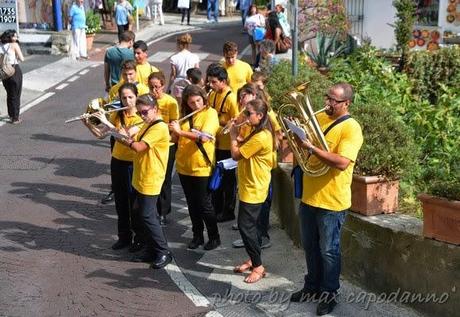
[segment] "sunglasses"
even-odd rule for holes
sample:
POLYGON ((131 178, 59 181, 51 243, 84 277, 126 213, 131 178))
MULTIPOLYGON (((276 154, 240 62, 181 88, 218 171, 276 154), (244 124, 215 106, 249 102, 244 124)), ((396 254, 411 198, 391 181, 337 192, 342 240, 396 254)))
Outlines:
POLYGON ((150 109, 146 110, 137 111, 137 114, 141 116, 147 116, 150 110, 150 109))
POLYGON ((252 112, 246 109, 247 110, 243 110, 243 114, 247 117, 248 117, 252 114, 256 114, 258 112, 252 112))
POLYGON ((346 101, 347 101, 347 99, 341 100, 336 99, 328 95, 325 95, 325 97, 327 100, 331 100, 335 102, 336 103, 340 103, 346 101))

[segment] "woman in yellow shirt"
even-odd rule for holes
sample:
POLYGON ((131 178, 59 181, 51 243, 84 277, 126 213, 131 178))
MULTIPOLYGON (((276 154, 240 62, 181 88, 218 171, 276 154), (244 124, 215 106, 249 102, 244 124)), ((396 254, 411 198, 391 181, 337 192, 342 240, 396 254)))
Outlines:
POLYGON ((199 111, 181 123, 174 121, 169 125, 174 137, 178 139, 178 148, 176 154, 176 168, 186 197, 189 213, 192 223, 193 239, 188 245, 188 249, 195 249, 204 244, 204 224, 207 229, 209 240, 204 246, 204 250, 213 250, 221 244, 216 218, 212 203, 212 195, 208 188, 208 181, 212 168, 215 163, 215 136, 219 127, 219 122, 216 110, 206 105, 207 100, 205 90, 195 85, 189 85, 184 89, 181 106, 181 116, 183 117, 195 111, 199 111))
POLYGON ((145 124, 144 124, 135 138, 130 137, 123 139, 123 143, 133 150, 134 156, 134 167, 132 183, 136 196, 136 200, 138 207, 136 211, 143 223, 145 235, 145 247, 142 253, 132 258, 133 262, 152 262, 151 268, 158 269, 164 267, 172 261, 172 256, 167 244, 165 236, 158 217, 157 208, 157 201, 165 176, 169 152, 169 143, 170 139, 168 126, 161 118, 160 112, 156 100, 147 94, 139 97, 136 102, 137 110, 145 124))
MULTIPOLYGON (((133 166, 134 153, 124 144, 117 140, 114 144, 111 161, 111 173, 112 189, 114 193, 115 206, 118 217, 118 241, 112 245, 112 249, 116 250, 131 246, 134 230, 134 242, 130 250, 134 252, 139 249, 142 243, 141 228, 139 221, 135 216, 132 209, 134 198, 134 194, 131 185, 133 166)), ((119 87, 119 97, 123 107, 129 107, 126 110, 112 113, 108 120, 104 114, 98 112, 97 117, 102 123, 96 126, 90 123, 88 119, 83 119, 83 122, 94 135, 99 138, 105 138, 113 130, 117 132, 123 132, 133 137, 139 130, 138 124, 142 122, 141 117, 137 115, 136 102, 138 92, 135 84, 129 83, 125 83, 119 87)))
POLYGON ((230 131, 231 141, 231 154, 233 159, 238 161, 238 184, 239 204, 238 227, 247 252, 250 258, 242 264, 234 268, 234 272, 239 273, 252 269, 252 272, 243 280, 247 283, 255 283, 265 276, 265 269, 262 264, 261 255, 261 237, 258 233, 257 226, 257 221, 263 204, 267 197, 269 188, 273 163, 274 135, 268 114, 268 106, 262 99, 256 99, 247 103, 244 112, 243 112, 251 128, 250 134, 246 136, 242 142, 237 141, 239 130, 234 123, 230 131))

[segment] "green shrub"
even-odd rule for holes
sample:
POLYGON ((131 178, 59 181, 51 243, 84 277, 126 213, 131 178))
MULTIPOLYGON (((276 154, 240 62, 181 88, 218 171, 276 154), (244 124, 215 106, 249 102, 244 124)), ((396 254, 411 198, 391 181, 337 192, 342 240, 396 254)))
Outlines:
POLYGON ((101 22, 100 15, 96 13, 92 10, 88 10, 86 13, 86 24, 87 28, 86 30, 86 34, 94 34, 100 31, 101 29, 101 22))
POLYGON ((389 180, 393 180, 403 178, 411 178, 412 175, 417 173, 418 148, 415 143, 412 130, 406 126, 399 116, 386 107, 382 107, 378 99, 371 102, 360 102, 352 104, 351 109, 352 115, 360 124, 363 130, 364 142, 359 154, 355 168, 355 173, 361 175, 369 176, 374 175, 382 175, 389 180))
POLYGON ((332 83, 328 78, 304 63, 299 63, 298 75, 294 78, 292 75, 291 65, 290 61, 283 60, 273 68, 272 72, 269 77, 267 84, 267 90, 272 99, 271 106, 275 111, 284 103, 288 102, 286 95, 289 91, 293 91, 298 85, 308 82, 308 87, 306 91, 311 99, 312 106, 316 111, 324 107, 324 96, 327 90, 332 83))

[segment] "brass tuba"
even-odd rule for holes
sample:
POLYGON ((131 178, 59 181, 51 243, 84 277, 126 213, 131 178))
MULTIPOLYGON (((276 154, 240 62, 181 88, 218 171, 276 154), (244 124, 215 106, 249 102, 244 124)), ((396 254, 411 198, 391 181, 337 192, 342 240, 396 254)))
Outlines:
POLYGON ((329 151, 329 147, 315 115, 326 110, 324 108, 314 113, 308 96, 305 92, 308 83, 297 86, 296 90, 287 93, 288 103, 283 104, 278 111, 278 120, 284 132, 290 146, 299 165, 305 174, 312 177, 317 177, 323 175, 329 170, 329 166, 314 156, 311 156, 307 150, 299 146, 294 137, 294 133, 288 127, 285 120, 289 120, 304 131, 306 135, 315 147, 319 148, 325 151, 329 151))

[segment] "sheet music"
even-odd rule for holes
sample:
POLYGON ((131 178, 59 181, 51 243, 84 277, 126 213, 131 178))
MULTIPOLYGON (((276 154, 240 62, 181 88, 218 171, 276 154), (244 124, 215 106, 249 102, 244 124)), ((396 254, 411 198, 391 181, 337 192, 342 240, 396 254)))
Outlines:
POLYGON ((195 129, 191 129, 191 132, 198 134, 199 137, 203 137, 207 138, 211 140, 215 140, 215 137, 208 133, 200 131, 195 129))
POLYGON ((283 118, 283 119, 289 130, 298 136, 302 141, 307 140, 307 137, 304 130, 299 127, 293 123, 293 122, 286 118, 283 118))
POLYGON ((225 170, 229 170, 234 169, 237 167, 238 162, 232 159, 233 158, 229 158, 224 160, 218 161, 218 163, 222 163, 225 170))

